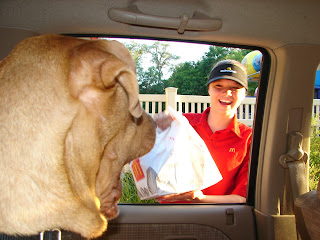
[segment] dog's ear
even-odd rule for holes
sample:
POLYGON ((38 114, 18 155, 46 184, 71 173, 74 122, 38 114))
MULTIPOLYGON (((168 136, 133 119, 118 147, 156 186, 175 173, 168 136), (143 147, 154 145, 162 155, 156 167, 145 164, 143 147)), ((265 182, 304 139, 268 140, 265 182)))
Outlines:
POLYGON ((114 59, 111 61, 107 61, 103 63, 101 70, 101 77, 106 87, 111 86, 115 79, 120 83, 127 93, 129 98, 129 111, 133 117, 138 118, 142 115, 142 108, 140 104, 139 98, 139 90, 137 81, 135 73, 129 69, 127 65, 123 62, 118 59, 114 59))
POLYGON ((138 118, 141 116, 143 111, 139 101, 139 91, 135 71, 135 67, 132 59, 127 49, 127 54, 124 54, 124 49, 122 48, 117 54, 113 54, 119 50, 119 45, 111 44, 111 47, 108 41, 104 40, 98 43, 94 42, 88 42, 74 49, 71 57, 71 61, 69 85, 69 89, 72 96, 81 100, 86 105, 92 106, 92 103, 99 97, 101 93, 107 90, 112 90, 118 81, 128 94, 129 102, 129 111, 133 117, 138 118), (123 57, 124 59, 119 60, 119 57, 123 57))

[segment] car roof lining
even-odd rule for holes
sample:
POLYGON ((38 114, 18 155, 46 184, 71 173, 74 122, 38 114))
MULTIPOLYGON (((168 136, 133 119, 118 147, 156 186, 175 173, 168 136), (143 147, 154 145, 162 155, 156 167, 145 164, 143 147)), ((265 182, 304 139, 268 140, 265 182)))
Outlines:
POLYGON ((279 0, 276 4, 260 0, 255 1, 243 0, 240 4, 238 0, 222 1, 217 0, 215 4, 210 4, 212 0, 185 1, 183 5, 178 1, 164 0, 160 2, 155 0, 148 1, 140 0, 135 1, 117 0, 110 0, 106 1, 92 0, 88 5, 75 0, 64 1, 54 0, 44 0, 22 1, 17 4, 13 1, 4 0, 0 2, 0 27, 26 29, 40 34, 48 32, 55 33, 90 33, 120 35, 125 35, 129 32, 133 35, 144 37, 151 36, 157 38, 165 35, 169 38, 235 43, 242 45, 257 46, 272 48, 277 48, 284 45, 300 43, 320 44, 320 32, 313 30, 318 28, 319 18, 318 10, 320 6, 320 1, 307 0, 297 4, 293 4, 288 0, 279 0), (112 8, 125 8, 134 4, 141 12, 156 16, 179 18, 183 13, 191 17, 196 12, 200 12, 210 18, 220 19, 222 23, 221 29, 217 31, 206 32, 202 31, 186 31, 181 35, 174 29, 161 29, 152 27, 131 25, 114 21, 108 17, 108 11, 112 8), (288 31, 283 31, 279 24, 280 21, 282 26, 287 26, 288 31), (310 9, 309 4, 315 7, 310 9), (245 13, 239 15, 239 11, 245 13), (236 4, 237 8, 231 7, 236 4), (255 22, 250 21, 255 18, 255 22))

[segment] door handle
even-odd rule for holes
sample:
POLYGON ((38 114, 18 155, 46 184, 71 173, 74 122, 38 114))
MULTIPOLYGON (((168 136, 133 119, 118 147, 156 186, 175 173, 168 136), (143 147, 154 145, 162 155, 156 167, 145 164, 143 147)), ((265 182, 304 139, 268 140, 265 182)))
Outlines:
POLYGON ((181 17, 167 17, 151 15, 142 12, 138 10, 137 6, 133 5, 128 8, 111 8, 108 13, 108 15, 111 20, 123 23, 141 26, 146 26, 151 27, 173 29, 177 29, 178 33, 183 34, 185 30, 198 31, 215 31, 219 30, 222 26, 222 22, 220 19, 216 19, 208 17, 201 13, 196 11, 191 19, 186 13, 182 13, 181 17))

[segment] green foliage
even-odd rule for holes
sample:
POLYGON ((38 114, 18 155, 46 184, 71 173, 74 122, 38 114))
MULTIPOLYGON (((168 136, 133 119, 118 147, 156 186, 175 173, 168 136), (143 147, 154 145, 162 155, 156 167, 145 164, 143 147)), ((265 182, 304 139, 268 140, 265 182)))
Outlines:
MULTIPOLYGON (((178 88, 178 93, 188 95, 198 95, 207 96, 208 94, 207 88, 206 84, 211 70, 215 64, 222 60, 233 59, 241 62, 245 55, 252 50, 247 50, 230 48, 214 46, 210 46, 209 51, 204 55, 200 61, 196 62, 186 62, 176 66, 173 73, 169 79, 170 86, 178 88)), ((250 83, 249 88, 248 95, 253 97, 257 83, 250 83)))
POLYGON ((136 64, 137 70, 137 75, 140 91, 140 93, 145 94, 163 94, 165 88, 169 86, 167 82, 163 77, 165 70, 171 71, 173 68, 173 62, 179 59, 179 57, 170 53, 168 50, 169 44, 158 41, 155 41, 152 45, 142 44, 133 41, 129 44, 126 44, 126 46, 130 52, 136 64), (147 57, 150 57, 150 61, 153 65, 144 71, 142 64, 141 66, 142 60, 147 57))
POLYGON ((134 41, 132 41, 128 44, 129 43, 124 43, 125 45, 128 49, 135 63, 137 71, 138 81, 139 83, 140 77, 138 77, 144 74, 143 68, 141 64, 145 54, 147 51, 147 45, 145 44, 140 44, 134 41))
POLYGON ((314 119, 312 123, 311 141, 310 148, 310 155, 309 176, 309 182, 310 190, 315 190, 319 181, 320 169, 320 131, 319 126, 315 126, 320 122, 316 119, 314 119))
POLYGON ((236 60, 240 62, 242 62, 243 58, 249 53, 253 50, 241 49, 236 49, 238 48, 234 49, 233 49, 228 56, 228 59, 232 59, 236 60))
POLYGON ((254 96, 255 90, 258 86, 258 81, 253 81, 255 82, 248 82, 248 88, 247 95, 250 96, 254 96))
POLYGON ((168 51, 169 44, 157 41, 147 49, 149 51, 147 52, 151 54, 151 61, 154 65, 156 70, 156 76, 159 83, 163 78, 163 71, 165 68, 169 68, 169 69, 173 67, 172 61, 178 60, 181 57, 174 55, 169 52, 168 51))
POLYGON ((145 204, 149 204, 158 203, 153 199, 145 200, 141 200, 138 195, 134 180, 132 173, 129 171, 128 171, 124 173, 123 174, 121 178, 122 186, 122 196, 119 202, 120 203, 128 203, 145 204))
POLYGON ((175 69, 169 80, 169 86, 178 88, 178 93, 180 94, 191 95, 201 95, 205 96, 209 94, 208 93, 206 83, 206 75, 204 78, 204 74, 199 70, 198 65, 200 64, 193 62, 184 62, 186 63, 179 64, 175 69))
POLYGON ((140 85, 139 83, 140 93, 143 94, 163 94, 164 92, 165 86, 164 81, 158 81, 158 77, 155 77, 159 74, 157 71, 156 67, 152 66, 153 67, 149 67, 147 71, 142 73, 140 76, 140 85))
MULTIPOLYGON (((129 50, 136 64, 137 70, 137 77, 141 94, 163 94, 166 87, 174 87, 178 88, 178 93, 188 95, 208 95, 206 83, 212 67, 221 60, 229 59, 233 59, 241 62, 245 55, 252 51, 243 49, 222 47, 218 46, 210 46, 208 52, 206 52, 202 59, 196 62, 192 61, 174 65, 175 60, 179 59, 179 57, 172 54, 168 51, 169 44, 160 41, 156 41, 151 45, 143 44, 133 41, 128 44, 125 44, 129 50), (150 61, 153 65, 146 70, 145 71, 141 61, 147 57, 149 57, 150 61), (173 72, 169 79, 164 79, 164 71, 173 72)), ((249 83, 249 88, 248 95, 253 96, 257 83, 249 83)))

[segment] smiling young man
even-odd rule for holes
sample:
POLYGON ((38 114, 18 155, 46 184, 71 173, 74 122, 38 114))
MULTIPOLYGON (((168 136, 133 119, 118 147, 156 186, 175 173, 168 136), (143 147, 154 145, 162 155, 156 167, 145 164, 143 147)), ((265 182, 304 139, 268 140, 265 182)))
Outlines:
MULTIPOLYGON (((223 179, 216 184, 201 191, 194 191, 182 194, 168 195, 157 199, 160 203, 181 202, 210 203, 244 203, 246 199, 248 167, 252 129, 238 121, 236 115, 237 109, 245 97, 248 88, 247 75, 245 68, 238 62, 234 60, 224 60, 215 65, 212 70, 207 84, 210 97, 211 106, 201 114, 189 113, 184 114, 184 115, 206 144, 222 175, 223 179)), ((164 129, 168 127, 173 119, 165 112, 155 116, 155 120, 158 127, 164 129)))

